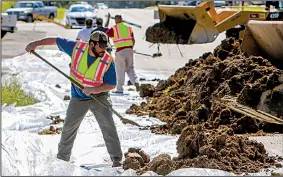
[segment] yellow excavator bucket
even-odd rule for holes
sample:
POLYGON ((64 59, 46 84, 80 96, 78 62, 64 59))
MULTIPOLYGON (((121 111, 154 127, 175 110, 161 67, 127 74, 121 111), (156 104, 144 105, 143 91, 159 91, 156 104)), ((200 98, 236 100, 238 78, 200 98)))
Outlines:
MULTIPOLYGON (((158 8, 160 22, 150 27, 146 31, 146 41, 153 43, 168 44, 200 44, 213 42, 217 37, 219 33, 226 31, 226 35, 229 36, 237 37, 244 28, 246 22, 250 20, 263 21, 276 21, 283 20, 283 11, 279 9, 275 9, 265 10, 264 8, 252 7, 223 7, 215 8, 212 1, 207 1, 195 6, 186 6, 164 5, 159 5, 158 8)), ((257 29, 253 29, 254 32, 257 29)))
POLYGON ((215 24, 213 20, 207 12, 205 8, 201 4, 198 6, 181 6, 163 5, 159 5, 158 8, 160 23, 148 28, 146 34, 146 40, 153 43, 181 44, 190 44, 207 43, 211 42, 215 40, 219 33, 215 26, 215 24), (164 27, 170 30, 171 32, 164 30, 163 31, 164 27), (166 38, 163 36, 172 36, 168 38, 166 38), (161 42, 155 42, 159 40, 161 42))
POLYGON ((194 43, 206 43, 214 41, 217 36, 218 36, 218 32, 216 28, 214 23, 208 14, 203 8, 199 7, 188 7, 180 6, 173 9, 169 7, 163 6, 164 7, 159 7, 159 12, 161 21, 165 21, 166 19, 166 14, 170 14, 170 17, 177 17, 185 19, 190 20, 190 21, 187 25, 183 24, 179 24, 184 27, 186 26, 187 28, 187 36, 189 37, 188 42, 189 43, 193 44, 194 43))
POLYGON ((268 59, 275 62, 281 62, 282 64, 283 58, 283 48, 282 50, 283 42, 283 21, 258 21, 252 20, 247 23, 246 28, 244 34, 242 45, 242 51, 243 51, 250 55, 258 55, 263 56, 268 59))

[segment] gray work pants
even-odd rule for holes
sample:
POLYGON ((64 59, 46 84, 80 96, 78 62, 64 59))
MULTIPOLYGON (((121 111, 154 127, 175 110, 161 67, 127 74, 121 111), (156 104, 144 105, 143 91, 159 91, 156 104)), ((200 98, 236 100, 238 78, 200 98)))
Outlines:
POLYGON ((130 80, 130 81, 133 85, 138 82, 137 79, 137 77, 134 68, 134 56, 133 49, 131 48, 126 48, 122 50, 115 53, 115 62, 117 81, 117 91, 119 92, 123 92, 123 87, 125 80, 125 72, 126 72, 130 80))
MULTIPOLYGON (((94 115, 98 123, 102 133, 106 146, 108 152, 112 161, 117 160, 119 161, 122 160, 122 153, 120 143, 112 115, 112 112, 110 111, 95 100, 80 100, 73 97, 70 101, 67 111, 67 115, 65 119, 60 142, 58 147, 58 151, 57 158, 67 161, 71 160, 70 159, 71 153, 78 129, 89 108, 94 115)), ((108 94, 100 95, 94 97, 105 104, 112 107, 110 98, 108 94)))

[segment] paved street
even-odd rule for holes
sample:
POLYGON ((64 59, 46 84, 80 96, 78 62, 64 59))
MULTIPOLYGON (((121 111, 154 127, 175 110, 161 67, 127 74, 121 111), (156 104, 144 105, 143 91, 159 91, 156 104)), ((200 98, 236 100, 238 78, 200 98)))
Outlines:
MULTIPOLYGON (((135 57, 135 67, 138 69, 173 73, 177 69, 181 67, 191 58, 197 58, 205 52, 212 51, 215 46, 217 46, 224 37, 225 36, 221 35, 214 43, 198 45, 161 45, 160 50, 163 56, 162 57, 154 58, 136 54, 135 57)), ((18 22, 17 26, 19 30, 15 33, 8 33, 4 38, 2 42, 2 59, 11 58, 25 53, 25 46, 31 41, 47 36, 58 36, 75 39, 79 29, 66 29, 60 26, 54 24, 41 21, 42 22, 32 23, 18 22)), ((106 10, 102 10, 98 11, 98 17, 102 17, 106 21, 106 16, 109 11, 112 16, 120 13, 125 20, 141 25, 142 28, 133 27, 136 40, 136 44, 134 49, 138 52, 152 55, 152 54, 157 52, 157 45, 150 46, 153 45, 145 41, 145 32, 147 28, 157 22, 159 21, 153 19, 153 10, 149 9, 110 9, 106 10)), ((44 46, 43 49, 52 49, 57 50, 57 46, 44 46)), ((114 25, 114 20, 110 19, 110 26, 114 25)), ((61 20, 62 25, 66 23, 61 20)))

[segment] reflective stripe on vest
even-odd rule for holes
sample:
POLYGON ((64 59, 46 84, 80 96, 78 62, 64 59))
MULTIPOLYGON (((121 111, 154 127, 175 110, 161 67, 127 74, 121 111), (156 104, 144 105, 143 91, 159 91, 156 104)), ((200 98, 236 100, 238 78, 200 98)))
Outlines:
POLYGON ((73 52, 72 59, 72 63, 70 69, 70 77, 72 78, 85 87, 91 87, 98 86, 102 84, 103 84, 103 77, 108 68, 112 61, 111 62, 112 59, 109 53, 105 53, 105 54, 102 58, 98 58, 94 61, 90 67, 87 66, 88 54, 88 44, 81 41, 77 43, 73 52))
POLYGON ((81 42, 77 45, 74 55, 75 56, 74 61, 74 65, 76 70, 78 70, 78 66, 77 62, 78 64, 82 58, 82 56, 87 46, 87 43, 81 42))
POLYGON ((114 37, 113 39, 114 45, 117 48, 129 46, 133 46, 133 37, 131 35, 131 28, 128 26, 122 23, 119 23, 113 27, 114 37))

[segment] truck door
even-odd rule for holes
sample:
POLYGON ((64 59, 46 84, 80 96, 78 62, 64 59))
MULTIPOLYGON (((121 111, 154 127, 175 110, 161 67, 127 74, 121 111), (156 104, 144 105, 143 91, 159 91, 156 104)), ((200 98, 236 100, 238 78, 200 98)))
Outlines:
POLYGON ((37 2, 41 10, 41 15, 47 17, 49 17, 49 13, 47 9, 45 7, 43 3, 44 2, 37 2))
POLYGON ((42 7, 41 9, 38 2, 34 2, 33 7, 33 13, 35 13, 42 16, 44 15, 44 13, 42 9, 42 7))

